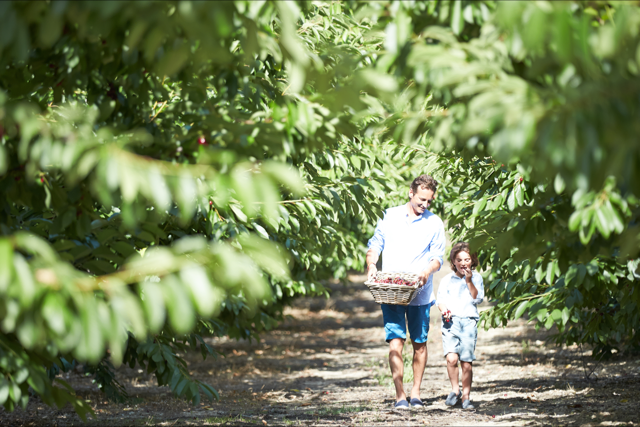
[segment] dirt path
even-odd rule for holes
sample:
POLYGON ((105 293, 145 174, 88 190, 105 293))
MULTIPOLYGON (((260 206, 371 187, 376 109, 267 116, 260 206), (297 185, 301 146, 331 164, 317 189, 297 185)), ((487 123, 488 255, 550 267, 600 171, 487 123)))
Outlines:
MULTIPOLYGON (((593 361, 581 356, 577 349, 558 349, 542 346, 546 333, 536 331, 523 321, 511 323, 508 328, 479 332, 472 396, 476 409, 472 411, 445 407, 444 400, 450 389, 442 356, 439 315, 434 307, 428 344, 429 359, 423 382, 421 397, 427 408, 403 413, 391 411, 394 393, 388 367, 381 312, 364 285, 362 276, 352 276, 350 286, 332 285, 332 299, 313 298, 301 300, 286 312, 291 317, 277 330, 265 335, 260 343, 217 340, 213 343, 226 357, 204 361, 196 356, 189 356, 191 372, 220 390, 221 401, 205 402, 196 407, 175 398, 164 388, 157 387, 153 378, 137 370, 123 368, 117 373, 133 398, 126 405, 107 402, 90 380, 74 372, 65 379, 80 389, 96 410, 99 419, 88 425, 276 425, 285 426, 308 425, 397 425, 408 426, 441 425, 636 425, 640 422, 637 406, 640 387, 640 360, 621 356, 596 368, 597 381, 585 380, 582 363, 587 362, 587 369, 594 369, 593 361)), ((76 425, 83 424, 69 408, 56 412, 32 398, 27 410, 8 414, 0 410, 0 425, 76 425)), ((405 369, 405 387, 409 392, 412 379, 410 369, 405 369)))

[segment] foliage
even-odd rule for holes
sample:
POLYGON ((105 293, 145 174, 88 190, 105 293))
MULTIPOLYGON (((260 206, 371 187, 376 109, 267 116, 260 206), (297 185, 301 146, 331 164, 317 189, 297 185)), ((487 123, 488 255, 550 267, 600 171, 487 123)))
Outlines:
MULTIPOLYGON (((0 310, 3 350, 1 401, 7 409, 26 404, 27 383, 47 403, 73 402, 82 417, 88 411, 82 400, 47 382, 44 367, 53 375, 79 361, 107 393, 115 397, 123 390, 109 373, 108 361, 141 365, 179 395, 197 402, 201 391, 211 398, 217 394, 210 386, 191 380, 184 362, 176 354, 187 347, 207 348, 202 335, 253 337, 276 324, 284 305, 297 295, 325 294, 320 279, 345 276, 348 268, 361 268, 363 247, 359 232, 376 221, 386 188, 383 179, 367 182, 375 160, 355 135, 356 128, 341 111, 333 112, 317 102, 315 92, 302 93, 305 76, 326 84, 340 80, 340 74, 327 72, 336 58, 321 48, 343 30, 338 26, 313 39, 300 39, 293 24, 301 13, 295 3, 218 2, 36 3, 4 2, 1 6, 0 134, 0 186, 5 194, 0 223, 1 295, 0 310)), ((325 18, 340 20, 331 5, 318 5, 304 28, 317 32, 325 18)), ((357 87, 348 87, 347 93, 332 92, 338 103, 357 92, 357 87)), ((343 51, 356 42, 343 39, 343 51)))
POLYGON ((327 294, 320 282, 363 267, 364 245, 384 207, 403 203, 408 182, 419 173, 432 172, 443 182, 434 209, 450 224, 453 240, 470 239, 486 270, 488 295, 498 304, 482 317, 487 328, 527 314, 540 325, 558 327, 557 342, 594 344, 597 353, 638 344, 638 280, 639 148, 635 142, 640 11, 634 4, 464 1, 402 2, 236 2, 0 2, 0 187, 5 195, 0 211, 0 398, 7 409, 26 405, 28 386, 49 405, 71 402, 82 417, 91 411, 56 375, 79 364, 111 398, 125 397, 109 365, 140 365, 178 395, 196 401, 217 396, 212 386, 191 379, 179 353, 198 348, 204 357, 216 354, 203 338, 209 335, 253 338, 278 323, 285 305, 297 296, 327 294))
MULTIPOLYGON (((497 2, 493 13, 473 23, 480 29, 465 40, 454 27, 413 27, 414 34, 406 37, 393 58, 381 59, 404 85, 395 105, 390 105, 381 126, 388 136, 406 144, 422 140, 429 149, 441 154, 437 171, 448 189, 445 218, 452 229, 452 240, 468 239, 478 251, 487 275, 488 294, 498 305, 483 315, 484 327, 495 327, 526 314, 540 326, 557 326, 556 343, 590 343, 598 355, 638 345, 638 293, 633 289, 638 277, 640 194, 640 148, 636 142, 640 37, 637 31, 640 11, 634 4, 547 2, 497 2)), ((408 5, 393 18, 397 26, 415 10, 408 5)))

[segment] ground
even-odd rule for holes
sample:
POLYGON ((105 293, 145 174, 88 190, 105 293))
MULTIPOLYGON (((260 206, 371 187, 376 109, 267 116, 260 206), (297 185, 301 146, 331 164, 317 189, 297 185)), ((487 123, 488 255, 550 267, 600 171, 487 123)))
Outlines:
MULTIPOLYGON (((537 331, 524 320, 510 323, 508 327, 480 332, 474 365, 474 383, 471 398, 477 409, 468 411, 443 405, 450 388, 442 352, 438 310, 433 308, 428 344, 428 365, 423 378, 421 397, 426 404, 425 409, 402 412, 393 411, 394 394, 387 362, 388 347, 384 341, 381 310, 363 284, 364 276, 352 275, 349 285, 331 284, 332 298, 304 298, 286 312, 288 318, 278 329, 264 335, 260 343, 217 339, 211 342, 225 357, 204 360, 196 355, 187 355, 194 376, 219 389, 221 400, 195 406, 173 397, 166 387, 158 387, 153 377, 129 368, 119 368, 118 377, 132 397, 126 404, 108 403, 88 378, 74 372, 64 376, 95 409, 98 419, 87 422, 90 426, 161 425, 249 425, 266 426, 327 425, 400 425, 404 426, 443 425, 639 425, 637 399, 640 389, 640 360, 620 354, 611 361, 597 365, 577 348, 558 348, 545 345, 546 331, 537 331), (588 380, 584 374, 594 371, 588 380)), ((70 408, 52 410, 33 397, 25 411, 7 413, 0 409, 0 426, 82 425, 81 421, 70 408)), ((409 391, 413 380, 411 370, 405 369, 405 389, 409 391)), ((409 357, 410 347, 407 343, 404 353, 409 357)), ((439 276, 448 273, 444 267, 439 276)), ((411 363, 407 356, 405 366, 411 363)))

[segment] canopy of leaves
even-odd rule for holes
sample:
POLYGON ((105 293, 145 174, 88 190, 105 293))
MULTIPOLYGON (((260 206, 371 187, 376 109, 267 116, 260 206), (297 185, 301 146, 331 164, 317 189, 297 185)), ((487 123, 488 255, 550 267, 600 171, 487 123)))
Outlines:
POLYGON ((454 240, 468 239, 479 252, 489 295, 497 305, 482 317, 487 328, 527 314, 540 325, 558 327, 557 342, 594 344, 597 352, 638 345, 638 280, 640 155, 637 135, 640 10, 633 4, 533 2, 236 2, 0 2, 0 186, 4 195, 0 215, 0 402, 9 410, 27 403, 29 386, 49 405, 72 403, 83 417, 91 410, 56 375, 81 363, 108 395, 120 399, 124 393, 111 372, 111 364, 140 365, 179 395, 195 401, 217 395, 211 386, 191 379, 179 353, 192 346, 206 355, 215 353, 202 336, 254 337, 277 323, 284 306, 296 296, 325 293, 320 281, 362 268, 365 244, 384 208, 403 202, 411 178, 430 171, 442 181, 436 210, 448 222, 454 240))

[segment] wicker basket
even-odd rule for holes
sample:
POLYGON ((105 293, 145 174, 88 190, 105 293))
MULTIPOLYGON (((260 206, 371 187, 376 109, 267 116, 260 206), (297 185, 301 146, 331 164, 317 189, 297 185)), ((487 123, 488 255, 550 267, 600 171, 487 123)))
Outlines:
POLYGON ((417 282, 419 274, 396 272, 377 272, 376 276, 374 280, 365 282, 374 297, 375 302, 382 304, 408 305, 418 293, 419 286, 417 282), (399 277, 405 280, 416 283, 411 286, 381 283, 382 279, 399 277))

